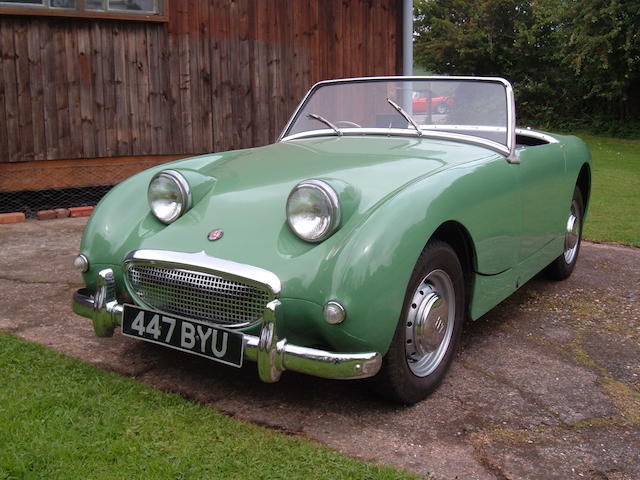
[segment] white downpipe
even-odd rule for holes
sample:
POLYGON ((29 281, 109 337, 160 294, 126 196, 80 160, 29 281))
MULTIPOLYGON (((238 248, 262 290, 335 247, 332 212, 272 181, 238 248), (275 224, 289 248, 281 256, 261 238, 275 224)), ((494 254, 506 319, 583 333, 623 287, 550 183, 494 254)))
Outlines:
POLYGON ((403 0, 403 13, 402 36, 403 66, 403 76, 411 76, 413 73, 413 0, 403 0))

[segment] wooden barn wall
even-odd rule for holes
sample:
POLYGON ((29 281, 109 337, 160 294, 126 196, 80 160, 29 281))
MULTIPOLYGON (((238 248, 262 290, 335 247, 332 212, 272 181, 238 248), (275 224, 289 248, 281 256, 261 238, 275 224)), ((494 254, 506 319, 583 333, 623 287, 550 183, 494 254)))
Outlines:
POLYGON ((398 73, 400 5, 399 0, 171 0, 168 23, 11 16, 0 16, 0 163, 66 159, 193 154, 262 145, 273 142, 304 92, 316 81, 329 78, 398 73))

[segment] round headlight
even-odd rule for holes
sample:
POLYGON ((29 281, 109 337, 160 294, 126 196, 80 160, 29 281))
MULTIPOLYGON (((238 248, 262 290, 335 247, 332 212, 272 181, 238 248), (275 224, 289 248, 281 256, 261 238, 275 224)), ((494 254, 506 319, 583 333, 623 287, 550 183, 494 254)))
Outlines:
POLYGON ((167 224, 171 223, 177 219, 191 207, 191 193, 189 185, 186 179, 178 172, 174 170, 163 170, 155 175, 149 183, 148 192, 148 199, 150 208, 155 217, 162 222, 167 224))
POLYGON ((311 179, 301 182, 295 186, 289 195, 286 206, 287 220, 292 231, 301 239, 311 242, 320 242, 332 234, 340 224, 340 205, 338 196, 329 184, 320 180, 311 179))

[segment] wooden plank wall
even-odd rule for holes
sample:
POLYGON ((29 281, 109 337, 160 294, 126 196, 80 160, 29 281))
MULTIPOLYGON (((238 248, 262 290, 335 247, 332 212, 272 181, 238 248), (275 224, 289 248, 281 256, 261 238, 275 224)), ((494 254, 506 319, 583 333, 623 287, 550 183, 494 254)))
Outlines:
POLYGON ((10 16, 0 16, 0 163, 66 159, 196 154, 272 143, 304 92, 315 82, 322 79, 366 75, 385 75, 399 73, 399 27, 401 8, 399 0, 171 0, 168 23, 10 16))

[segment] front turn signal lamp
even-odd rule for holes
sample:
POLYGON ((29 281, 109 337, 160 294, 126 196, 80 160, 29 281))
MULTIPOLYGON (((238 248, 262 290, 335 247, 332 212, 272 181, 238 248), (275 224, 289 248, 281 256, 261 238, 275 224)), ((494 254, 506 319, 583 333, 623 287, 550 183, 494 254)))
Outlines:
POLYGON ((79 254, 74 260, 73 263, 73 267, 82 273, 88 272, 89 268, 89 261, 87 257, 83 254, 79 254))

